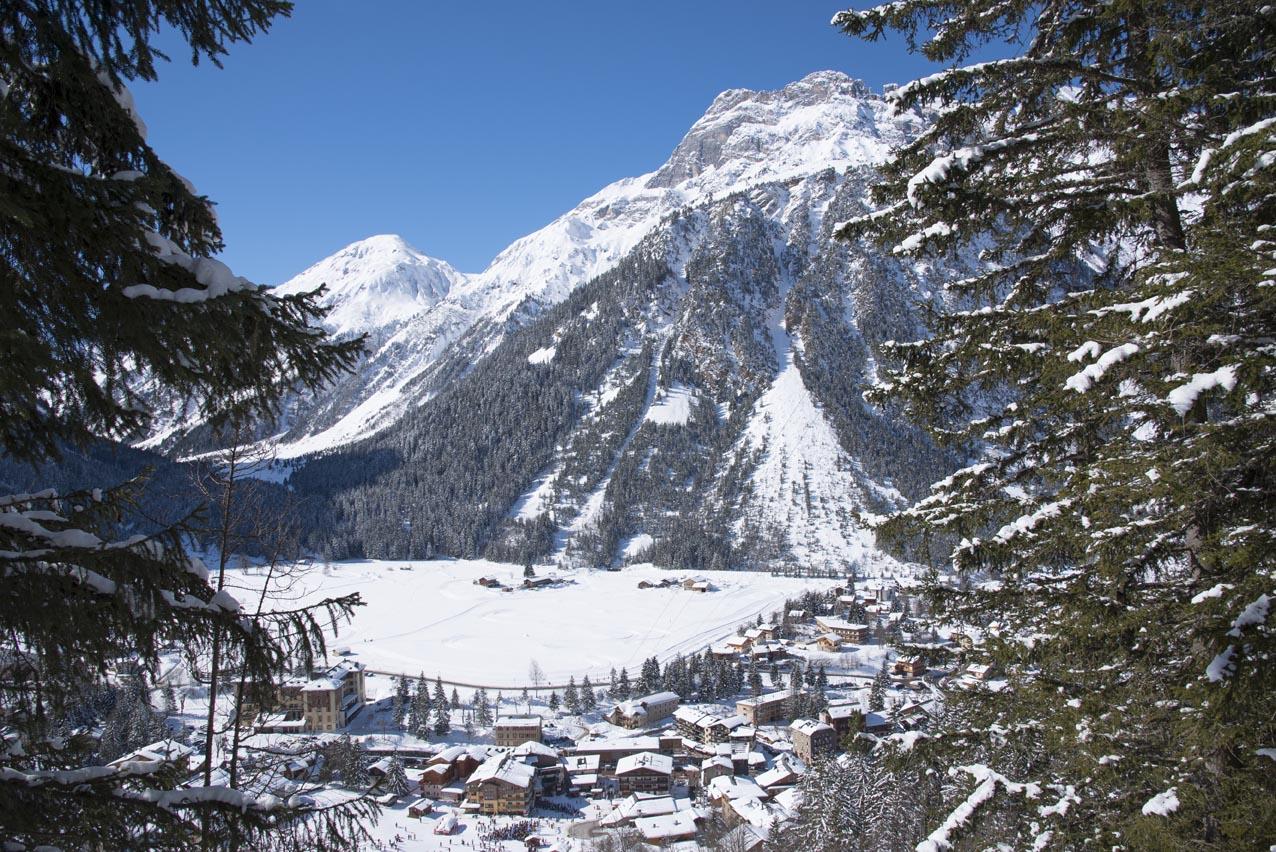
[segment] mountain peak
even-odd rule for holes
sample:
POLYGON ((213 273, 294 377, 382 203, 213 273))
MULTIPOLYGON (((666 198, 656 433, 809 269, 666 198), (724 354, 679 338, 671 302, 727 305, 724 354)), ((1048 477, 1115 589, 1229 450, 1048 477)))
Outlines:
POLYGON ((894 116, 882 97, 872 92, 866 84, 836 70, 817 71, 776 90, 731 89, 719 94, 671 154, 669 161, 647 182, 650 188, 670 188, 726 167, 730 174, 723 183, 737 184, 750 170, 768 178, 787 171, 810 171, 814 164, 882 162, 891 141, 898 141, 900 126, 912 123, 912 116, 894 116))
POLYGON ((324 324, 333 334, 362 333, 399 322, 435 304, 466 277, 444 261, 427 256, 410 245, 399 235, 382 233, 354 242, 316 264, 277 288, 282 293, 306 292, 324 284, 328 288, 322 302, 331 309, 324 324))

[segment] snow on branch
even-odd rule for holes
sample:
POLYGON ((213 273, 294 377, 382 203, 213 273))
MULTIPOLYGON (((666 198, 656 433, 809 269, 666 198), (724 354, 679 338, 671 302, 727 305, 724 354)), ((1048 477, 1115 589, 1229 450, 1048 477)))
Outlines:
MULTIPOLYGON (((1138 345, 1133 343, 1126 343, 1108 350, 1101 355, 1097 361, 1067 379, 1065 383, 1066 387, 1079 393, 1085 393, 1112 367, 1140 351, 1138 345)), ((1081 349, 1075 353, 1080 357, 1081 349)))
POLYGON ((146 236, 157 258, 162 262, 180 267, 193 275, 203 289, 181 288, 177 290, 170 290, 147 284, 136 284, 125 287, 122 292, 129 299, 142 298, 186 304, 203 302, 236 292, 257 290, 259 286, 248 280, 234 274, 227 265, 213 258, 194 257, 181 250, 173 241, 153 232, 148 232, 146 236))
POLYGON ((979 145, 965 146, 935 158, 923 169, 912 176, 908 182, 906 192, 909 205, 915 210, 922 210, 923 204, 919 194, 926 185, 938 185, 947 182, 952 172, 966 172, 979 164, 989 155, 1023 144, 1030 144, 1039 140, 1041 136, 1037 133, 1027 133, 1022 135, 993 141, 979 145))
POLYGON ((1189 381, 1177 387, 1169 393, 1167 401, 1180 416, 1185 416, 1195 404, 1200 394, 1219 386, 1230 392, 1235 386, 1237 375, 1237 365, 1228 365, 1212 372, 1194 374, 1189 381))
POLYGON ((963 772, 973 777, 977 782, 974 790, 949 815, 941 826, 915 847, 918 852, 944 852, 955 847, 953 839, 957 832, 966 826, 980 807, 991 800, 999 786, 1012 794, 1022 795, 1030 799, 1036 799, 1041 793, 1041 787, 1034 783, 1022 783, 1013 782, 983 764, 950 768, 949 774, 954 776, 963 772))

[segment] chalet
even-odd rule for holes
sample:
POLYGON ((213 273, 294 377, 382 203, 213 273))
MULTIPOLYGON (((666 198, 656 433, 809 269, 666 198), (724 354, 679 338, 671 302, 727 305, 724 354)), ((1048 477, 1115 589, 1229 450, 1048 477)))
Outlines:
POLYGON ((752 639, 746 636, 736 635, 724 641, 722 647, 733 654, 738 654, 747 651, 753 644, 752 639))
POLYGON ((853 624, 841 619, 822 616, 816 616, 816 625, 825 632, 835 634, 845 641, 861 644, 867 641, 869 636, 869 627, 865 624, 853 624))
POLYGON ((674 762, 671 757, 653 752, 643 752, 619 759, 616 768, 615 775, 621 794, 640 793, 669 794, 674 762))
POLYGON ((794 624, 804 622, 808 617, 808 612, 804 609, 791 609, 786 611, 785 616, 785 622, 789 624, 794 624))
POLYGON ((480 765, 465 783, 466 798, 469 803, 477 805, 476 810, 483 814, 515 814, 526 816, 530 813, 535 794, 535 770, 510 754, 496 754, 480 765))
POLYGON ((788 691, 778 691, 756 697, 738 700, 736 706, 737 714, 744 717, 748 724, 755 726, 764 724, 784 717, 789 695, 788 691))
POLYGON ((859 701, 853 702, 842 702, 832 703, 821 712, 821 720, 834 728, 839 742, 849 734, 859 733, 863 728, 864 716, 859 701))
POLYGON ((817 647, 822 651, 831 652, 836 652, 840 651, 842 642, 841 637, 834 633, 829 632, 819 635, 816 640, 817 647))
POLYGON ((889 734, 894 726, 888 718, 876 712, 870 712, 865 715, 863 730, 867 733, 877 735, 889 734))
POLYGON ((916 730, 928 727, 932 720, 930 712, 923 704, 914 702, 908 704, 901 708, 897 716, 900 725, 908 730, 916 730))
POLYGON ((431 799, 422 797, 416 800, 408 806, 407 813, 410 818, 419 819, 430 814, 434 808, 434 803, 431 799))
POLYGON ((667 691, 652 694, 618 704, 606 718, 613 724, 632 729, 649 726, 670 716, 678 706, 680 699, 677 693, 667 691))
POLYGON ((760 661, 769 662, 787 657, 788 653, 785 647, 780 643, 776 641, 760 641, 754 643, 748 652, 751 658, 760 661))
POLYGON ((981 681, 987 681, 993 676, 993 667, 988 664, 972 664, 967 667, 967 674, 976 680, 981 681))
POLYGON ((174 740, 167 739, 158 741, 132 752, 109 763, 108 766, 118 767, 126 763, 143 764, 157 767, 164 764, 174 764, 180 769, 187 769, 194 755, 194 748, 174 740))
POLYGON ((831 753, 836 750, 839 737, 833 726, 824 722, 807 719, 793 721, 790 729, 795 753, 806 762, 812 761, 816 756, 831 753))
POLYGON ((496 745, 500 747, 514 747, 526 742, 542 742, 542 724, 540 716, 503 716, 497 718, 493 729, 496 745))
POLYGON ((754 781, 769 794, 773 796, 780 791, 794 786, 798 783, 805 772, 805 766, 798 760, 787 754, 781 754, 776 758, 773 767, 755 776, 754 781))
POLYGON ((901 674, 913 677, 923 676, 927 670, 926 662, 919 656, 902 657, 894 663, 893 670, 895 674, 901 674))
POLYGON ((711 590, 711 584, 703 578, 688 578, 682 582, 682 587, 687 590, 699 593, 705 593, 711 590))

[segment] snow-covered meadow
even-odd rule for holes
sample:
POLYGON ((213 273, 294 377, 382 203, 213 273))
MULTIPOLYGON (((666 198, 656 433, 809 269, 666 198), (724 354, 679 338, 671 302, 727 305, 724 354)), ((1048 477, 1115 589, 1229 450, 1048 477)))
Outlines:
MULTIPOLYGON (((442 676, 446 680, 501 687, 527 684, 530 661, 535 660, 551 683, 565 683, 569 676, 605 679, 611 667, 627 667, 632 674, 647 656, 666 657, 699 650, 722 639, 739 624, 764 616, 807 588, 828 589, 831 580, 777 577, 755 572, 698 572, 694 576, 709 579, 715 590, 702 594, 676 587, 639 589, 639 583, 692 576, 643 564, 620 571, 556 572, 562 584, 540 589, 520 589, 523 567, 481 560, 363 561, 312 565, 287 594, 290 602, 359 592, 365 602, 351 623, 340 626, 329 648, 344 650, 373 670, 442 676), (480 577, 494 578, 515 589, 507 592, 475 584, 480 577)), ((227 582, 240 601, 254 600, 263 581, 262 568, 234 572, 227 582)))

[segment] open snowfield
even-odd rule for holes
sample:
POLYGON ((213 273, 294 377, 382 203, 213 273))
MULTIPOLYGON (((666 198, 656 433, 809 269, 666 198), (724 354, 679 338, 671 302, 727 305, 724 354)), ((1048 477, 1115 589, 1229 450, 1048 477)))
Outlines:
MULTIPOLYGON (((506 592, 474 584, 479 577, 495 577, 508 586, 522 583, 522 567, 479 560, 414 562, 359 561, 312 567, 288 596, 287 608, 296 600, 359 592, 366 604, 329 644, 332 649, 349 648, 353 657, 375 670, 432 676, 474 685, 518 688, 528 683, 529 662, 535 660, 553 684, 565 683, 570 676, 605 680, 610 668, 627 667, 632 676, 646 657, 670 658, 677 653, 698 651, 730 634, 738 624, 779 608, 785 600, 808 588, 827 589, 831 580, 774 577, 756 572, 699 572, 693 576, 707 578, 716 590, 702 594, 676 588, 638 589, 638 582, 691 576, 640 564, 618 572, 559 572, 563 586, 506 592)), ((256 601, 247 589, 261 589, 260 569, 251 569, 227 579, 239 601, 256 601)))

